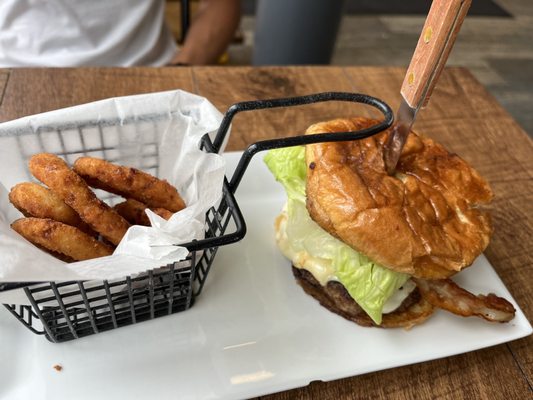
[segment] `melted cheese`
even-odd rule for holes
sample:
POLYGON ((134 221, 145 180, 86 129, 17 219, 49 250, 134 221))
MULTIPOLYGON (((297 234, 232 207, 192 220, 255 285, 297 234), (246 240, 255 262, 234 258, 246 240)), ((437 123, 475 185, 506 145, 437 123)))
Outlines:
POLYGON ((416 287, 415 283, 411 280, 406 281, 404 285, 391 296, 383 306, 383 314, 389 313, 397 309, 408 296, 416 287))
MULTIPOLYGON (((275 221, 276 241, 281 251, 285 257, 289 259, 296 268, 304 269, 311 273, 318 282, 324 286, 330 281, 338 281, 333 265, 331 260, 311 256, 307 251, 297 251, 292 248, 286 232, 286 228, 288 216, 285 208, 275 221)), ((400 306, 410 293, 414 290, 416 286, 413 281, 409 280, 396 292, 387 300, 383 307, 383 313, 390 313, 400 306)))
POLYGON ((286 226, 288 217, 285 209, 276 219, 275 223, 276 229, 276 239, 278 246, 285 257, 292 261, 293 265, 297 268, 305 269, 310 272, 321 285, 325 286, 329 280, 337 280, 331 260, 311 256, 310 254, 304 251, 295 251, 291 246, 286 233, 286 226))

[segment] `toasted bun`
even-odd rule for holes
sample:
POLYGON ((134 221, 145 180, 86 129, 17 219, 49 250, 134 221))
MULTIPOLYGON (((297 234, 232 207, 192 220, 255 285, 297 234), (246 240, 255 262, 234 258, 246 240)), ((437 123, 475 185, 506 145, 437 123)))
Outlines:
MULTIPOLYGON (((411 132, 402 153, 394 177, 386 174, 383 159, 383 145, 391 131, 389 130, 372 137, 357 141, 315 144, 306 146, 307 178, 307 207, 312 218, 326 231, 385 267, 417 277, 435 279, 448 277, 470 265, 488 244, 491 232, 490 218, 487 212, 478 207, 491 201, 493 195, 486 181, 462 159, 444 149, 439 143, 411 132)), ((361 118, 334 120, 313 125, 307 130, 306 134, 359 130, 377 123, 373 120, 361 118)))

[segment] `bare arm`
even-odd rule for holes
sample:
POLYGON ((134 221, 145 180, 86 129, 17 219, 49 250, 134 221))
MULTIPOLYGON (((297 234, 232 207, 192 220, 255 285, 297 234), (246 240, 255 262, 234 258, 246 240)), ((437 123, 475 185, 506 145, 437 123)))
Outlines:
POLYGON ((186 64, 199 65, 210 64, 215 63, 219 56, 224 52, 231 41, 238 26, 240 18, 240 0, 201 0, 196 14, 192 22, 183 45, 170 64, 182 63, 186 64))

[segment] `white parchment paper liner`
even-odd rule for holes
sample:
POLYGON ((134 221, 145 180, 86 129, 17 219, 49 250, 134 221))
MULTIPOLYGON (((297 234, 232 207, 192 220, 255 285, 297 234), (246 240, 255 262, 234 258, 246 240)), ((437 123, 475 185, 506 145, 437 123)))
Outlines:
MULTIPOLYGON (((207 132, 213 133, 220 124, 222 116, 207 99, 179 90, 109 99, 28 117, 0 124, 0 282, 26 282, 117 279, 185 259, 188 253, 187 249, 175 245, 204 237, 205 212, 219 201, 225 169, 223 158, 217 154, 208 154, 198 149, 200 138, 207 132), (152 227, 133 226, 129 229, 112 256, 68 264, 58 260, 35 247, 12 230, 8 224, 22 216, 8 201, 8 189, 17 183, 30 180, 27 168, 27 157, 39 152, 66 153, 65 159, 71 164, 75 159, 84 154, 83 149, 92 151, 85 154, 112 160, 122 164, 142 168, 157 166, 159 175, 177 187, 188 206, 167 221, 148 211, 152 227)), ((27 299, 17 291, 0 292, 0 303, 27 304, 27 299)))

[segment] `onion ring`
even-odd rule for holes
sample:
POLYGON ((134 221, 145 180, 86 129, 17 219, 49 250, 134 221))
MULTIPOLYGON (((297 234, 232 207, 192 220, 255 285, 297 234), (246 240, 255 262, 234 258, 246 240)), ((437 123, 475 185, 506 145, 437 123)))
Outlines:
POLYGON ((50 219, 34 218, 22 218, 13 222, 11 226, 15 231, 32 243, 53 253, 59 253, 75 261, 79 261, 111 255, 113 251, 112 247, 97 240, 93 237, 72 226, 56 221, 50 219))
POLYGON ((177 212, 185 207, 185 204, 178 192, 176 188, 171 185, 165 180, 159 179, 147 173, 134 168, 116 165, 101 159, 89 157, 80 157, 74 164, 73 168, 90 186, 108 191, 126 198, 132 198, 141 202, 152 208, 163 208, 173 212, 177 212))
POLYGON ((33 155, 29 162, 29 169, 35 177, 45 184, 60 197, 63 201, 77 212, 83 221, 90 225, 92 229, 99 233, 107 240, 116 246, 125 234, 130 224, 114 210, 97 198, 80 176, 70 169, 62 159, 52 154, 44 153, 33 155))
MULTIPOLYGON (((129 199, 125 201, 118 204, 113 207, 117 212, 129 222, 134 225, 150 226, 150 221, 145 211, 148 207, 146 205, 136 200, 132 199, 129 199)), ((150 210, 164 219, 167 220, 173 215, 173 213, 163 208, 151 208, 150 210)))
POLYGON ((66 204, 53 192, 47 188, 32 182, 24 182, 16 185, 12 188, 9 194, 9 200, 25 217, 47 218, 73 226, 91 235, 95 235, 95 233, 79 216, 73 209, 66 204))

